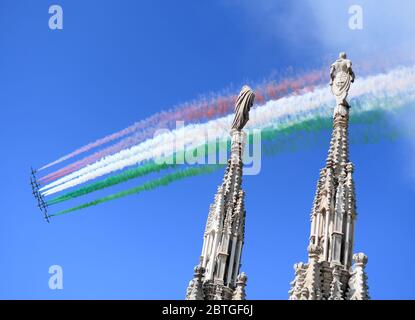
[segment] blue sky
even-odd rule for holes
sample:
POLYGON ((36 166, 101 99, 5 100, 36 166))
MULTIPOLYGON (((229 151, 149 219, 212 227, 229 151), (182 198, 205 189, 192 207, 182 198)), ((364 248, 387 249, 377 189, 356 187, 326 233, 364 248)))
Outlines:
MULTIPOLYGON (((0 100, 2 119, 0 127, 1 164, 0 241, 0 298, 51 299, 93 298, 158 299, 182 299, 200 253, 207 212, 223 173, 219 172, 178 182, 168 187, 115 201, 57 218, 49 225, 45 223, 35 205, 28 182, 30 165, 38 167, 88 143, 159 111, 208 93, 238 87, 245 83, 257 83, 272 77, 279 78, 324 66, 342 50, 346 50, 351 58, 361 59, 386 54, 396 48, 410 56, 414 49, 412 13, 415 6, 411 1, 254 1, 165 1, 59 1, 0 0, 0 100), (64 30, 54 32, 48 28, 48 7, 53 4, 62 5, 64 12, 64 30), (348 30, 348 9, 351 4, 361 4, 364 10, 364 29, 357 31, 348 30), (54 264, 62 265, 64 274, 64 290, 50 290, 48 268, 54 264)), ((319 170, 324 165, 329 139, 327 131, 322 143, 310 148, 263 159, 261 174, 244 178, 247 217, 242 269, 248 274, 248 299, 286 299, 295 262, 305 261, 309 232, 309 216, 319 170)), ((355 250, 365 252, 369 257, 368 271, 371 296, 378 299, 413 299, 415 280, 407 270, 415 261, 413 246, 415 159, 414 139, 406 129, 413 126, 414 111, 409 111, 405 118, 392 120, 402 128, 402 138, 397 141, 351 146, 351 158, 354 163, 358 203, 355 250)), ((140 184, 145 178, 127 184, 132 186, 140 184)))

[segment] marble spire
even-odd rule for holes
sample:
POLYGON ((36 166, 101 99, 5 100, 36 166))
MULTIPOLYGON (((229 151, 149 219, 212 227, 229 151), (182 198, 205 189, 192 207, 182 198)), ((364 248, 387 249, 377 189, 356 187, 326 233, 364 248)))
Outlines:
POLYGON ((231 152, 222 182, 218 188, 213 202, 210 207, 204 234, 204 240, 199 264, 195 269, 195 274, 187 289, 186 299, 209 300, 244 300, 246 296, 245 289, 247 277, 244 273, 240 273, 242 250, 244 242, 245 228, 245 209, 244 202, 245 194, 242 188, 242 179, 243 169, 242 156, 246 140, 246 135, 242 129, 249 119, 249 111, 252 106, 255 96, 253 92, 248 86, 244 86, 237 99, 235 107, 235 116, 230 134, 231 138, 231 152))
POLYGON ((293 300, 301 299, 314 300, 325 299, 329 300, 368 299, 367 277, 364 268, 367 262, 367 257, 361 253, 353 256, 353 250, 356 215, 356 200, 353 173, 354 167, 349 158, 349 149, 348 132, 350 107, 346 99, 351 85, 355 78, 351 61, 347 58, 345 53, 341 53, 338 59, 330 67, 330 83, 332 92, 336 99, 336 104, 333 115, 333 128, 330 145, 325 167, 321 169, 311 215, 311 226, 309 242, 309 254, 308 263, 300 263, 295 265, 295 278, 291 285, 288 297, 293 300))

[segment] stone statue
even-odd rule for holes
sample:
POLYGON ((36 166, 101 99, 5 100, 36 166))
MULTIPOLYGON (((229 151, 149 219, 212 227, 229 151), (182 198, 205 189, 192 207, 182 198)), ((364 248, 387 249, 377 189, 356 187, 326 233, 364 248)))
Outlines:
POLYGON ((346 53, 342 52, 337 60, 331 65, 330 70, 330 82, 331 90, 334 95, 336 99, 336 107, 335 114, 339 113, 343 116, 345 116, 349 107, 348 103, 346 100, 351 83, 354 83, 355 75, 352 69, 352 62, 347 58, 346 53))
POLYGON ((235 106, 235 116, 232 125, 232 129, 236 130, 241 131, 248 121, 249 119, 249 111, 252 106, 254 101, 255 95, 253 91, 249 86, 245 85, 242 89, 237 98, 235 106))

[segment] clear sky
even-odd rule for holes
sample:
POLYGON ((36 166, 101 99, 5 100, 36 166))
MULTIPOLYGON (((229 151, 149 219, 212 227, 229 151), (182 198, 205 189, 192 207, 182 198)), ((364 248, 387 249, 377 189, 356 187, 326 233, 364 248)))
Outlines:
MULTIPOLYGON (((29 181, 30 165, 38 167, 79 147, 155 113, 206 94, 261 81, 324 67, 344 49, 351 59, 376 58, 379 54, 397 60, 387 52, 397 48, 405 58, 414 53, 414 1, 305 1, 219 1, 148 1, 0 0, 0 98, 1 114, 0 135, 1 165, 0 220, 0 298, 70 299, 75 298, 182 299, 201 250, 203 233, 209 206, 223 175, 222 171, 177 182, 167 187, 125 198, 56 218, 50 225, 44 222, 32 196, 29 181), (64 12, 64 29, 52 31, 48 27, 48 9, 51 4, 60 4, 64 12), (362 4, 364 16, 363 30, 348 29, 349 7, 353 4, 362 4), (63 290, 50 290, 48 268, 55 263, 63 267, 63 290)), ((378 299, 415 299, 415 280, 409 269, 415 262, 414 240, 415 142, 406 128, 413 127, 415 112, 409 111, 405 118, 392 119, 403 128, 400 140, 351 145, 351 159, 355 164, 358 216, 356 229, 355 252, 362 251, 370 257, 367 269, 371 296, 378 299)), ((247 218, 242 270, 249 276, 247 291, 248 299, 285 299, 294 275, 292 265, 307 258, 306 251, 309 233, 309 216, 319 171, 326 158, 330 132, 323 133, 323 143, 274 157, 263 157, 261 174, 244 178, 247 218)), ((145 178, 132 181, 131 186, 140 184, 145 178)), ((359 66, 355 64, 355 71, 359 77, 359 66)))

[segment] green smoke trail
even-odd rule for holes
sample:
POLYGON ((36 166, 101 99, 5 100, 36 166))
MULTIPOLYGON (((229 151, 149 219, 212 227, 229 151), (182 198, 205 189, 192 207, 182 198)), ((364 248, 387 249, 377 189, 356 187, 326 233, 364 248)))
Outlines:
MULTIPOLYGON (((262 154, 266 156, 275 156, 283 153, 309 150, 318 145, 327 144, 329 137, 320 135, 316 131, 316 133, 305 135, 295 135, 284 140, 274 141, 264 144, 262 148, 262 154)), ((378 143, 381 141, 396 141, 402 134, 400 130, 391 126, 385 127, 380 132, 378 126, 371 125, 367 125, 362 128, 353 128, 355 129, 349 138, 349 144, 353 145, 362 144, 373 144, 378 143)))
POLYGON ((152 181, 150 181, 139 186, 123 191, 86 203, 80 205, 69 209, 64 210, 54 214, 50 215, 50 217, 53 217, 69 213, 75 211, 83 209, 103 203, 131 195, 140 193, 145 191, 149 191, 159 187, 168 185, 173 182, 184 179, 190 177, 210 173, 218 169, 223 167, 223 165, 206 165, 196 168, 189 168, 172 173, 165 176, 152 181))
POLYGON ((48 205, 52 205, 88 194, 120 183, 125 182, 131 179, 137 178, 148 174, 175 167, 175 164, 169 164, 170 160, 166 159, 165 163, 159 164, 153 163, 149 163, 134 169, 127 170, 117 175, 109 177, 101 181, 95 182, 71 192, 69 192, 61 196, 52 199, 47 202, 48 205))
MULTIPOLYGON (((299 150, 311 149, 315 145, 323 143, 327 143, 328 136, 322 137, 321 133, 324 131, 331 131, 332 125, 332 117, 317 117, 292 126, 281 132, 270 131, 265 133, 265 142, 262 147, 262 153, 266 156, 274 156, 286 152, 295 152, 299 150)), ((353 126, 353 130, 349 134, 349 144, 370 144, 377 143, 382 140, 394 141, 401 135, 400 130, 392 125, 388 120, 391 112, 382 110, 373 110, 351 116, 349 122, 353 126)))
MULTIPOLYGON (((329 130, 332 126, 332 118, 329 116, 314 116, 299 123, 290 123, 278 128, 269 128, 261 131, 261 140, 265 142, 270 141, 269 143, 264 144, 263 148, 265 155, 274 155, 289 151, 293 152, 301 148, 314 146, 318 138, 317 133, 325 130, 329 130), (306 144, 304 140, 308 140, 306 144)), ((183 150, 159 161, 148 163, 133 169, 127 170, 120 174, 112 176, 52 199, 48 201, 48 205, 54 205, 72 199, 106 188, 125 182, 129 180, 178 166, 176 159, 178 157, 183 158, 183 150)), ((386 112, 383 110, 373 110, 350 115, 350 124, 355 125, 368 125, 381 122, 385 117, 386 112)), ((210 143, 204 145, 204 154, 208 155, 216 152, 221 148, 230 149, 230 139, 227 140, 210 143)), ((373 140, 378 133, 371 132, 367 135, 367 142, 371 136, 373 140)), ((249 143, 253 144, 253 134, 248 135, 249 143)), ((196 152, 197 148, 191 151, 196 152)))

